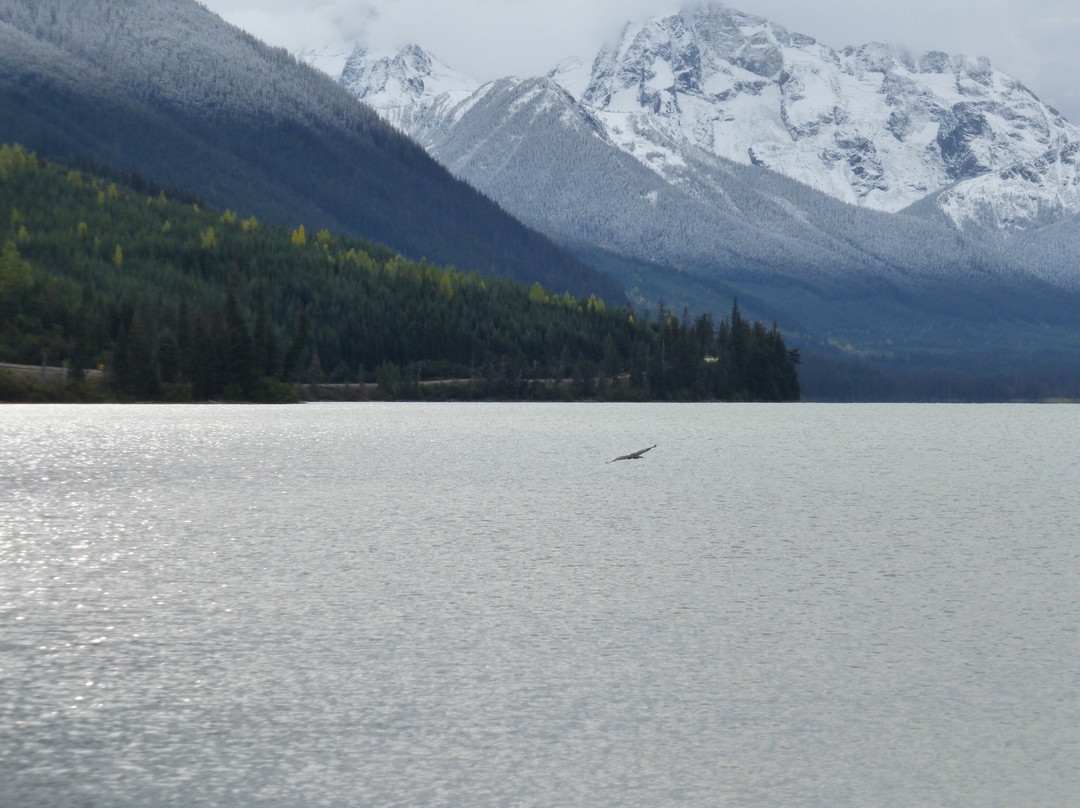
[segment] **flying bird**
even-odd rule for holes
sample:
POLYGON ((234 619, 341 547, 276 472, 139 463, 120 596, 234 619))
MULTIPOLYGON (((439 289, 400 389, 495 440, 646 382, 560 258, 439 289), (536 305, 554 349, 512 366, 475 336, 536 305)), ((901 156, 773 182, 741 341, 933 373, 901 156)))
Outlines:
POLYGON ((647 452, 656 447, 656 443, 655 445, 634 452, 617 457, 607 462, 609 463, 624 460, 635 460, 639 459, 647 452))

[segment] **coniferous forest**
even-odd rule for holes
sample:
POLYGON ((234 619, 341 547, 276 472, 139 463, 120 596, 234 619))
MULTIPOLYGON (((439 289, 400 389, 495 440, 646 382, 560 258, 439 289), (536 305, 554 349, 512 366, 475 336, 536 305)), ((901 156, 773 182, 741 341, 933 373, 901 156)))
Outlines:
POLYGON ((72 380, 63 392, 30 387, 0 370, 0 399, 80 398, 189 401, 212 400, 286 401, 309 395, 351 394, 363 397, 648 400, 798 400, 798 351, 788 349, 776 328, 742 318, 736 302, 722 322, 667 311, 637 312, 600 301, 412 260, 363 240, 305 228, 269 226, 250 216, 207 209, 197 197, 140 178, 52 163, 15 145, 0 148, 0 362, 67 366, 72 380), (100 376, 104 384, 90 385, 86 371, 100 376))

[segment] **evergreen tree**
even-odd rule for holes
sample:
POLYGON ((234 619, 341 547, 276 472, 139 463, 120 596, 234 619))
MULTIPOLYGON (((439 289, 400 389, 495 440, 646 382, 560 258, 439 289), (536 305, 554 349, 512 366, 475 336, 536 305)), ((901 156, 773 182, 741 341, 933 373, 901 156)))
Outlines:
POLYGON ((225 298, 224 313, 224 338, 222 362, 225 388, 230 391, 229 398, 250 397, 256 376, 254 356, 251 338, 245 321, 240 311, 233 285, 231 283, 225 298))
POLYGON ((37 362, 42 354, 77 365, 105 363, 114 389, 128 397, 254 398, 277 389, 267 379, 296 381, 318 356, 320 368, 332 368, 331 381, 356 381, 371 367, 394 395, 601 397, 625 399, 798 398, 797 353, 787 349, 777 330, 745 321, 735 301, 730 317, 714 328, 709 318, 674 317, 662 301, 656 318, 587 299, 408 260, 380 246, 319 231, 316 248, 299 249, 286 228, 243 225, 237 215, 220 215, 152 187, 133 190, 82 172, 73 183, 70 169, 45 164, 32 171, 15 171, 0 183, 0 210, 17 210, 9 234, 24 226, 34 235, 23 248, 9 237, 0 250, 0 361, 37 362), (420 385, 425 378, 472 379, 459 388, 420 385), (123 244, 119 263, 107 244, 123 244), (217 244, 207 247, 204 238, 212 230, 217 244))
POLYGON ((297 315, 293 339, 286 353, 282 363, 281 378, 287 382, 291 379, 298 363, 302 352, 306 347, 310 337, 310 324, 307 307, 302 305, 297 315))
POLYGON ((256 287, 256 318, 254 338, 255 362, 255 374, 260 377, 272 377, 276 375, 277 365, 277 346, 269 313, 267 307, 267 299, 266 282, 260 281, 256 287))

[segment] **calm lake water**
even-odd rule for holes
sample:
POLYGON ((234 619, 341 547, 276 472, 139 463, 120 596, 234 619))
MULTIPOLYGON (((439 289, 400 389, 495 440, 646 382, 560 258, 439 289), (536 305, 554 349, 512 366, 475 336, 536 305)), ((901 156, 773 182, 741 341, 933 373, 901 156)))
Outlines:
POLYGON ((1080 406, 332 404, 293 406, 7 406, 0 408, 0 803, 13 808, 59 806, 631 806, 1076 806, 1080 797, 1080 406), (638 461, 604 461, 654 443, 659 446, 638 461))

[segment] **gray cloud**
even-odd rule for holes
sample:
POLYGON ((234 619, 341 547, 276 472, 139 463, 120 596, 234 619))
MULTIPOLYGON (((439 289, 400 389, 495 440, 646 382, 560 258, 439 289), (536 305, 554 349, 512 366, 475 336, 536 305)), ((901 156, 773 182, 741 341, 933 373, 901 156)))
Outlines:
MULTIPOLYGON (((357 42, 380 50, 416 41, 456 69, 482 80, 508 74, 529 75, 545 71, 566 55, 592 56, 599 44, 615 35, 625 21, 672 13, 683 4, 676 0, 463 0, 203 0, 210 9, 266 41, 298 52, 315 49, 340 53, 357 42)), ((836 48, 878 40, 919 52, 933 50, 988 57, 996 67, 1010 73, 1075 122, 1080 122, 1080 27, 1080 9, 1074 0, 800 0, 737 0, 727 5, 771 20, 836 48)))

